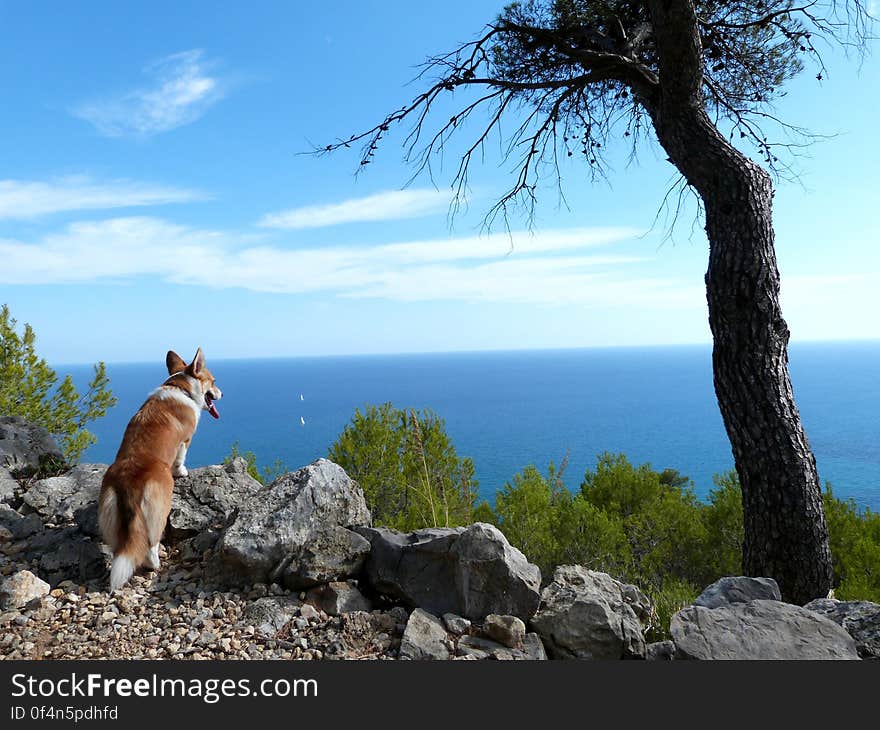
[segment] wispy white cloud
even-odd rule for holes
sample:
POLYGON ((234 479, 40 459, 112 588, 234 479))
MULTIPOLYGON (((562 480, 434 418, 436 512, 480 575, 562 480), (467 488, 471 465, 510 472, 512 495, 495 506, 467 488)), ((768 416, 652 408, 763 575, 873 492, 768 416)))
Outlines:
POLYGON ((48 181, 0 180, 0 219, 29 219, 54 213, 87 210, 110 209, 187 202, 202 199, 206 196, 195 191, 166 186, 153 185, 129 180, 114 180, 97 182, 86 176, 71 176, 48 181))
POLYGON ((258 222, 261 227, 292 230, 324 227, 347 223, 408 219, 426 216, 447 210, 451 200, 451 192, 431 189, 410 189, 397 191, 387 191, 360 198, 352 199, 337 203, 299 207, 266 215, 258 222))
POLYGON ((149 217, 131 217, 75 224, 33 243, 0 239, 0 284, 51 284, 148 277, 174 283, 217 288, 238 288, 287 294, 325 293, 348 298, 368 297, 404 301, 452 300, 541 303, 590 302, 621 303, 650 302, 652 306, 663 306, 664 296, 678 302, 682 290, 678 282, 629 275, 627 268, 641 260, 637 257, 595 252, 590 249, 631 239, 638 231, 625 228, 590 228, 549 231, 533 235, 522 233, 365 246, 285 248, 221 233, 190 228, 149 217))
POLYGON ((118 95, 84 103, 73 109, 74 115, 93 124, 101 134, 112 137, 156 135, 193 122, 203 115, 211 105, 223 98, 226 89, 220 78, 210 72, 215 64, 205 59, 203 50, 195 49, 170 55, 148 65, 143 71, 152 81, 151 85, 118 95))

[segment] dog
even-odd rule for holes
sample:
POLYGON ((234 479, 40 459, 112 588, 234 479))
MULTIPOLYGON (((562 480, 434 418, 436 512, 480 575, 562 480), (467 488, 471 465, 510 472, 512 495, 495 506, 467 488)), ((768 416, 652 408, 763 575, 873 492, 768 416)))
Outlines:
POLYGON ((116 458, 103 477, 98 503, 98 521, 102 536, 113 552, 110 574, 110 591, 121 588, 142 564, 155 571, 160 567, 159 544, 171 507, 174 478, 186 476, 185 457, 203 409, 215 418, 220 418, 215 402, 223 397, 212 373, 206 368, 203 350, 199 348, 189 365, 173 351, 167 352, 166 363, 169 376, 161 386, 153 390, 127 426, 116 458))

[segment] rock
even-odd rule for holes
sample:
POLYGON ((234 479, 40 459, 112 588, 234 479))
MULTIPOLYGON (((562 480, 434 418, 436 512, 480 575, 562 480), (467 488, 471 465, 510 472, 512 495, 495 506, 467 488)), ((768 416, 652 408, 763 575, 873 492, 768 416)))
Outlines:
POLYGON ((298 590, 358 575, 370 550, 370 542, 356 532, 334 524, 329 524, 316 531, 313 539, 307 541, 292 552, 290 560, 277 577, 288 588, 298 590))
POLYGON ((0 416, 0 465, 13 473, 32 473, 51 464, 56 466, 64 463, 64 458, 55 441, 46 429, 17 416, 0 416))
POLYGON ((263 488, 262 484, 247 473, 247 461, 239 457, 227 464, 202 467, 190 470, 188 476, 175 479, 175 485, 169 517, 169 536, 174 540, 181 540, 205 532, 222 529, 236 509, 263 488))
POLYGON ((526 630, 524 622, 520 619, 514 616, 491 614, 484 619, 483 631, 491 638, 509 648, 518 649, 522 648, 526 630))
POLYGON ((855 643, 848 633, 836 623, 805 608, 772 600, 757 599, 744 603, 736 603, 711 609, 700 606, 684 607, 672 617, 670 629, 676 648, 675 659, 732 659, 736 660, 769 659, 859 659, 855 643))
POLYGON ((18 484, 7 469, 0 467, 0 504, 12 501, 18 488, 18 484))
POLYGON ((880 659, 880 604, 867 601, 842 601, 831 599, 816 599, 805 605, 804 608, 824 616, 838 624, 854 639, 859 656, 865 659, 880 659))
POLYGON ((27 540, 26 559, 39 561, 40 570, 53 586, 67 579, 78 583, 104 576, 107 569, 107 559, 101 548, 101 544, 82 535, 75 526, 65 528, 45 530, 27 540))
POLYGON ((473 619, 480 619, 491 613, 514 615, 526 621, 533 615, 539 603, 540 572, 536 566, 529 563, 521 552, 510 545, 502 533, 492 525, 477 523, 467 527, 422 529, 406 534, 383 528, 357 528, 358 532, 370 541, 372 548, 365 565, 365 577, 376 591, 401 601, 412 607, 421 607, 437 615, 452 613, 473 619))
POLYGON ((0 526, 8 530, 11 535, 13 540, 24 540, 43 530, 43 526, 42 522, 37 514, 22 515, 11 507, 5 504, 0 504, 0 526))
POLYGON ((34 483, 23 495, 22 501, 46 520, 56 522, 73 520, 76 513, 91 506, 96 506, 103 477, 108 467, 102 464, 78 464, 63 475, 42 479, 34 483))
POLYGON ((300 611, 301 602, 290 598, 273 596, 258 599, 247 605, 243 613, 243 622, 253 625, 257 632, 268 638, 273 638, 287 623, 296 618, 300 611))
POLYGON ((471 623, 469 620, 452 613, 445 613, 442 617, 446 628, 451 632, 457 634, 465 634, 471 629, 471 623))
POLYGON ((570 565, 556 568, 553 580, 542 592, 540 609, 530 623, 542 639, 550 657, 557 659, 601 659, 644 658, 645 644, 639 619, 627 598, 631 593, 624 585, 603 573, 588 570, 582 566, 570 565))
MULTIPOLYGON (((270 485, 250 495, 240 506, 234 521, 224 530, 214 550, 214 569, 219 579, 229 584, 238 585, 275 581, 297 560, 307 553, 309 544, 354 546, 357 552, 357 540, 347 541, 321 535, 325 530, 370 524, 370 515, 361 489, 339 466, 325 459, 320 459, 305 467, 281 476, 270 485)), ((350 553, 338 556, 338 564, 348 566, 356 562, 350 553)), ((325 553, 320 561, 326 569, 332 562, 325 553)), ((330 579, 342 576, 326 575, 330 579)))
POLYGON ((523 643, 523 652, 527 660, 539 660, 543 661, 548 659, 545 648, 541 639, 537 633, 531 632, 526 634, 523 643))
POLYGON ((708 608, 715 608, 736 603, 743 603, 758 599, 781 601, 781 593, 775 580, 771 578, 757 578, 742 576, 736 577, 723 577, 705 589, 692 605, 708 608))
POLYGON ((431 614, 417 607, 409 617, 401 642, 399 655, 401 659, 422 660, 442 660, 450 658, 451 654, 448 644, 448 637, 441 621, 431 614))
POLYGON ((4 579, 0 583, 0 609, 9 610, 21 608, 35 599, 39 599, 49 594, 50 590, 50 585, 28 570, 21 570, 4 579))
POLYGON ((345 582, 331 582, 325 585, 310 590, 307 600, 318 607, 329 615, 336 616, 357 611, 368 612, 372 610, 372 604, 360 591, 357 587, 345 582))
POLYGON ((546 660, 547 656, 540 638, 536 633, 530 633, 525 635, 522 647, 518 649, 508 647, 498 642, 475 636, 464 636, 458 641, 456 652, 459 657, 466 657, 474 659, 485 660, 489 659, 505 661, 520 660, 546 660))
POLYGON ((669 640, 665 640, 648 644, 646 648, 646 660, 653 661, 662 661, 673 660, 675 653, 675 645, 673 641, 669 640))

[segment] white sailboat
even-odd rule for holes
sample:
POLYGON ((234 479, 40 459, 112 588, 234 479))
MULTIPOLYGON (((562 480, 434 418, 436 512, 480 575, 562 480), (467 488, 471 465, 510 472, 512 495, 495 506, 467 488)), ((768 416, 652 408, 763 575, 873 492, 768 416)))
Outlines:
POLYGON ((300 421, 301 421, 301 425, 305 425, 305 422, 304 417, 301 416, 300 421))

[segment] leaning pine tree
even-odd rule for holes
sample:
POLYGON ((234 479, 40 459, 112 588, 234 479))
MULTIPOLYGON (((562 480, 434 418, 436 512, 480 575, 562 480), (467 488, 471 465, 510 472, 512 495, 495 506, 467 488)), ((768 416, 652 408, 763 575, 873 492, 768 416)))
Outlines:
POLYGON ((787 81, 804 69, 804 59, 816 63, 820 82, 825 71, 816 43, 832 41, 862 52, 871 20, 861 0, 747 0, 534 0, 508 5, 478 39, 428 61, 421 79, 436 75, 421 94, 368 131, 315 150, 320 154, 363 142, 361 165, 368 165, 384 135, 399 122, 412 124, 405 145, 407 159, 423 172, 456 132, 468 135, 453 186, 460 195, 465 191, 471 162, 495 132, 518 167, 513 184, 489 212, 488 222, 517 204, 533 206, 541 174, 558 175, 558 158, 581 153, 594 176, 604 175, 607 141, 619 135, 637 144, 652 132, 681 176, 682 189, 689 187, 702 203, 710 250, 706 284, 716 393, 742 486, 745 528, 744 571, 750 575, 775 577, 786 600, 801 603, 829 592, 832 575, 828 538, 816 465, 793 398, 787 359, 788 328, 781 312, 772 220, 773 173, 785 169, 778 150, 810 140, 802 131, 778 120, 771 105, 787 81), (440 98, 470 88, 450 118, 440 98), (767 170, 733 145, 733 141, 751 143, 767 170), (777 123, 788 141, 770 142, 764 128, 777 123), (486 112, 485 122, 473 125, 480 112, 486 112), (442 114, 435 129, 429 123, 442 114))

